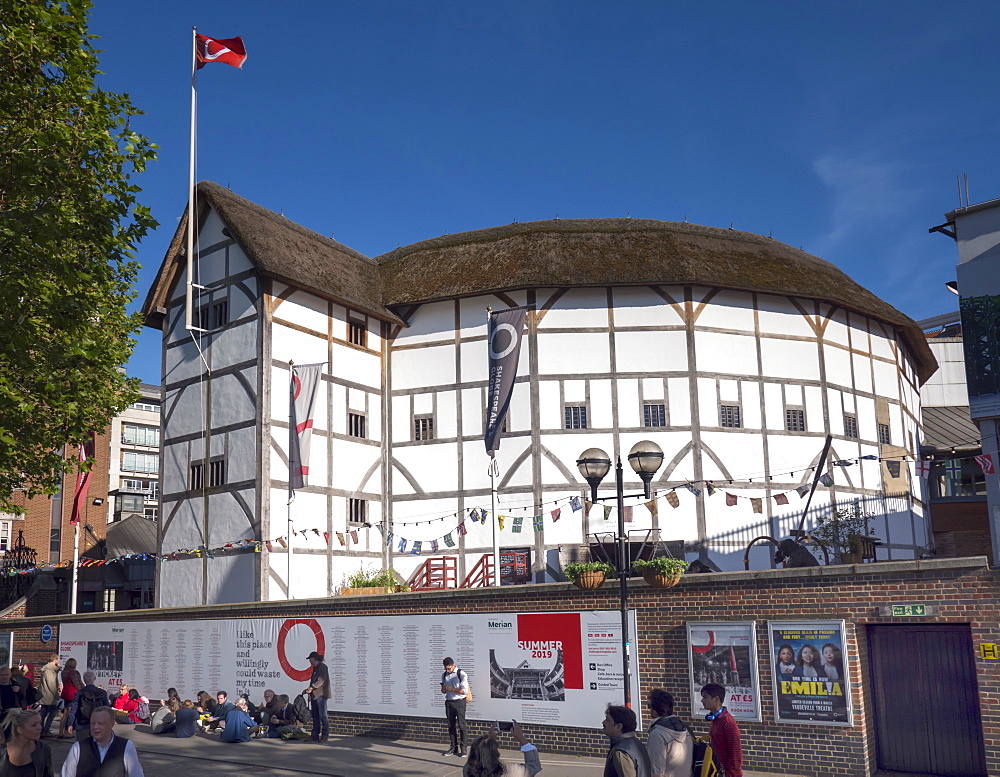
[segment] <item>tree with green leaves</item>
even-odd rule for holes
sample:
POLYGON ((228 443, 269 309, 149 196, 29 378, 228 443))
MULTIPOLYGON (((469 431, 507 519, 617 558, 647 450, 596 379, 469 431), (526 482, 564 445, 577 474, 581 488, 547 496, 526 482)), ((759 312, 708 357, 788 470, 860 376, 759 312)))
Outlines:
POLYGON ((107 427, 112 417, 137 398, 136 383, 119 369, 128 360, 141 321, 125 309, 134 296, 139 265, 134 261, 136 243, 156 224, 149 211, 135 200, 139 189, 132 181, 155 156, 155 145, 131 129, 131 118, 140 114, 128 97, 97 88, 98 58, 87 29, 90 0, 0 0, 0 509, 15 509, 23 496, 54 493, 66 468, 74 465, 66 450, 107 427))

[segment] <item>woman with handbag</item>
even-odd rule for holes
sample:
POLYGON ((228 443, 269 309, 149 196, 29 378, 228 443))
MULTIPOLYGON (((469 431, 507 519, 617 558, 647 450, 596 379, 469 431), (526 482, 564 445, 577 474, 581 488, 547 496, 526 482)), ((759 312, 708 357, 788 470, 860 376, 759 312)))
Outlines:
POLYGON ((77 660, 73 658, 68 658, 65 663, 62 675, 62 690, 60 696, 64 703, 60 719, 59 732, 59 737, 72 737, 66 732, 68 710, 78 691, 84 687, 81 675, 77 668, 77 660))

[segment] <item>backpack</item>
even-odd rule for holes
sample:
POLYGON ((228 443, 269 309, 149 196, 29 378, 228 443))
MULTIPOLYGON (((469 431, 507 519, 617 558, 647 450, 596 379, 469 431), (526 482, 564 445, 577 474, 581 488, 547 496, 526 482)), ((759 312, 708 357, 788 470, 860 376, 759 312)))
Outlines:
POLYGON ((712 748, 708 737, 697 737, 694 741, 692 773, 692 777, 717 777, 722 774, 722 769, 716 757, 712 748))
POLYGON ((150 709, 148 703, 140 699, 138 706, 135 712, 140 721, 148 721, 150 717, 150 709))
POLYGON ((311 713, 304 694, 299 694, 295 699, 293 705, 297 717, 304 723, 311 719, 311 713))
POLYGON ((77 711, 77 724, 83 723, 89 724, 91 714, 97 707, 102 706, 103 699, 99 691, 89 691, 85 689, 78 692, 77 697, 79 700, 77 711))
MULTIPOLYGON (((457 667, 456 668, 456 674, 460 681, 464 679, 468 686, 466 692, 465 700, 468 702, 473 702, 473 695, 471 685, 468 680, 468 675, 464 671, 457 667)), ((442 676, 442 684, 444 684, 448 673, 443 671, 442 676)))

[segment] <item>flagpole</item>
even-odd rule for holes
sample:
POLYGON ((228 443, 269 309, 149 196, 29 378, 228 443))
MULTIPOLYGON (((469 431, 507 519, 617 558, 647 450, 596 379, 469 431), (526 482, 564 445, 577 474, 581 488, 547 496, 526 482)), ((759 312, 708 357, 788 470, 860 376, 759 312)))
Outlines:
POLYGON ((495 479, 498 474, 498 468, 495 458, 491 458, 489 470, 491 485, 492 542, 493 554, 493 585, 499 587, 500 585, 500 569, 498 532, 496 506, 497 492, 496 490, 495 479))
MULTIPOLYGON (((288 600, 292 600, 292 555, 293 529, 292 506, 295 496, 295 492, 292 486, 293 474, 290 468, 289 475, 289 496, 287 504, 286 529, 287 543, 286 591, 288 600)), ((294 383, 293 360, 289 360, 290 385, 294 383)), ((290 423, 294 426, 295 420, 290 413, 290 423)), ((291 449, 288 454, 291 458, 291 449)))
POLYGON ((193 329, 193 276, 194 230, 195 216, 194 211, 195 162, 196 122, 197 109, 196 88, 197 58, 196 53, 197 40, 196 35, 197 28, 192 26, 192 56, 191 79, 190 114, 188 201, 187 216, 186 267, 185 327, 188 332, 193 329))
POLYGON ((79 528, 80 524, 79 519, 74 525, 73 567, 72 578, 70 610, 70 614, 77 614, 78 583, 79 545, 79 528))

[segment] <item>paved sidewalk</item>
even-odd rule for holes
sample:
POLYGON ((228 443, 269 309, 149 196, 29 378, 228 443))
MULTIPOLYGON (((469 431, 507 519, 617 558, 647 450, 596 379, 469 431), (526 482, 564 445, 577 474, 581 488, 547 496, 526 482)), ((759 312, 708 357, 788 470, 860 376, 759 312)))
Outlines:
MULTIPOLYGON (((224 743, 215 735, 201 733, 188 739, 150 735, 146 725, 128 726, 115 726, 116 735, 125 736, 135 743, 146 775, 150 777, 176 777, 196 771, 204 773, 204 764, 209 764, 214 777, 229 775, 267 774, 285 777, 296 775, 328 775, 340 777, 460 777, 464 759, 440 755, 442 744, 361 737, 332 736, 328 743, 292 742, 261 739, 239 744, 224 743)), ((604 758, 578 757, 540 752, 543 771, 540 777, 602 777, 604 766, 604 758)), ((53 765, 60 768, 72 740, 47 739, 53 751, 53 765)), ((504 761, 522 762, 521 754, 516 751, 502 751, 504 761)), ((768 777, 762 773, 744 772, 746 777, 768 777)))

